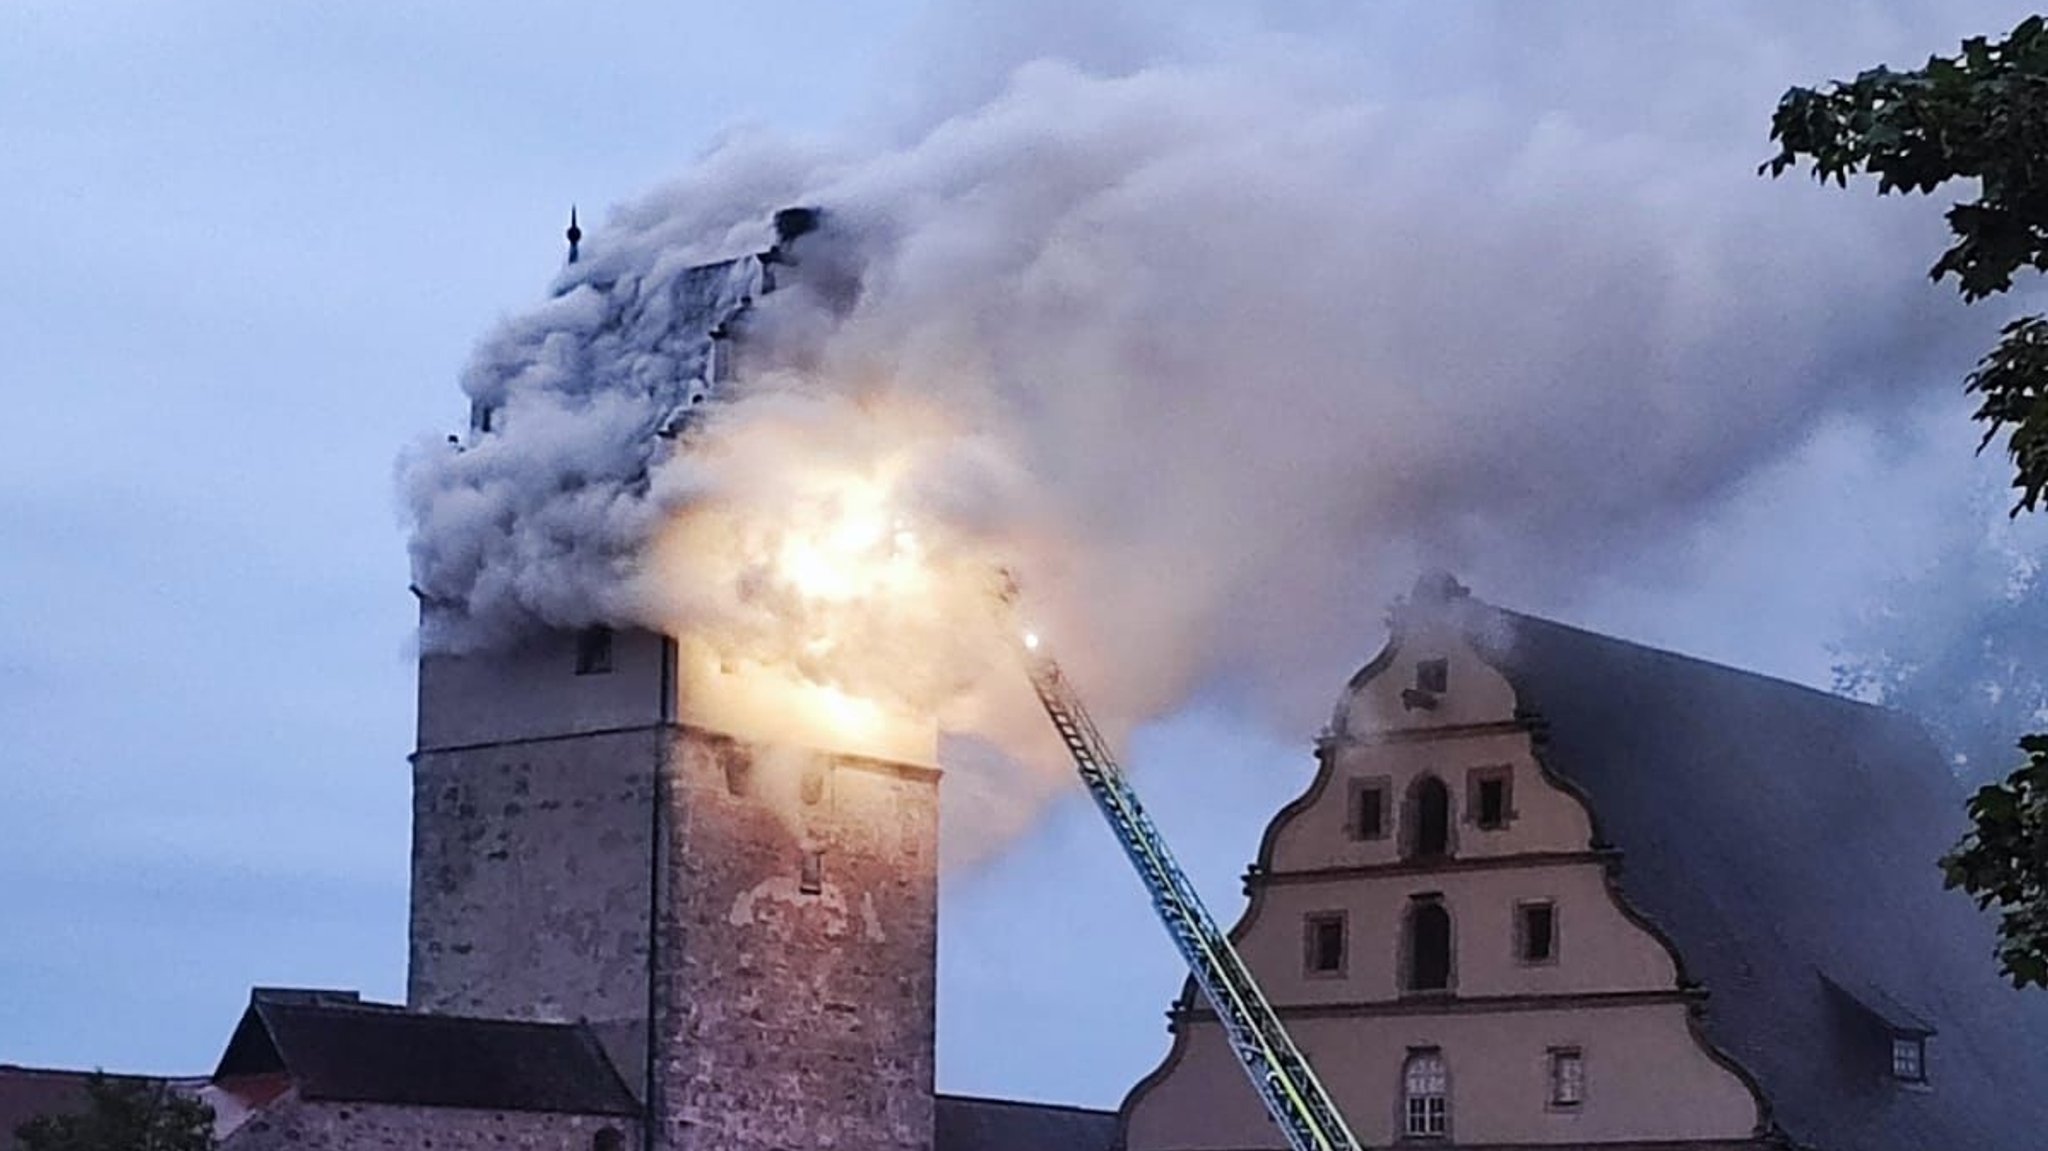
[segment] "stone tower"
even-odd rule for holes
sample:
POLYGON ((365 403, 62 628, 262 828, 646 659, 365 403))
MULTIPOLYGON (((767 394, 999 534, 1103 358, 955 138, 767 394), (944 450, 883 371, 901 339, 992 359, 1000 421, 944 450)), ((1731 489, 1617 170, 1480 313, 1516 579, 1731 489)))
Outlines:
POLYGON ((683 1151, 812 1146, 928 1151, 932 1145, 937 775, 928 749, 889 744, 887 757, 745 723, 719 701, 720 685, 690 674, 675 640, 654 633, 593 630, 536 637, 515 651, 464 656, 426 655, 420 665, 408 999, 412 1010, 476 1016, 590 1021, 648 1108, 653 1146, 683 1151))

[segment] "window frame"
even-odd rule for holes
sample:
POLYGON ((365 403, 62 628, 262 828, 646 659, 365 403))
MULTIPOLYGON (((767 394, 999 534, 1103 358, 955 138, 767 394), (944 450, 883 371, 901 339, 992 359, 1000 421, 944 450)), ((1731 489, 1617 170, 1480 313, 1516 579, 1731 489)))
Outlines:
POLYGON ((615 670, 616 633, 609 626, 592 625, 576 632, 574 670, 575 676, 608 675, 615 670))
POLYGON ((1550 1047, 1546 1053, 1547 1108, 1559 1111, 1578 1111, 1584 1108, 1586 1096, 1585 1058, 1583 1048, 1575 1044, 1550 1047), (1564 1073, 1567 1065, 1576 1069, 1576 1077, 1568 1076, 1564 1073), (1571 1097, 1567 1098, 1569 1084, 1571 1097))
POLYGON ((1519 966, 1528 967, 1555 966, 1559 961, 1561 927, 1557 901, 1553 898, 1517 900, 1514 905, 1513 939, 1515 960, 1519 966), (1549 926, 1547 954, 1540 958, 1530 957, 1529 912, 1539 908, 1549 910, 1549 926))
POLYGON ((1451 1137, 1450 1078, 1447 1060, 1440 1047, 1410 1047, 1401 1066, 1398 1126, 1400 1142, 1431 1142, 1448 1141, 1451 1137), (1426 1080, 1418 1074, 1424 1068, 1428 1068, 1426 1080))
POLYGON ((1305 912, 1303 919, 1303 971, 1305 978, 1320 980, 1339 980, 1347 977, 1349 953, 1348 912, 1339 909, 1305 912), (1337 934, 1337 964, 1327 969, 1316 964, 1321 955, 1319 930, 1332 924, 1336 926, 1337 934))
POLYGON ((824 885, 823 866, 824 851, 820 849, 806 849, 800 858, 799 867, 798 888, 799 894, 812 895, 822 894, 824 885))
POLYGON ((1466 800, 1465 823, 1483 831, 1506 831, 1518 817, 1514 802, 1513 767, 1508 764, 1496 764, 1471 768, 1466 771, 1466 800), (1484 817, 1483 795, 1486 784, 1497 783, 1500 789, 1500 811, 1498 821, 1487 821, 1484 817))
POLYGON ((1423 770, 1411 779, 1404 793, 1400 808, 1399 848, 1402 860, 1414 863, 1429 864, 1444 862, 1456 858, 1458 850, 1458 815, 1456 809, 1456 797, 1445 780, 1435 771, 1423 770), (1425 851, 1421 840, 1425 830, 1424 795, 1432 784, 1442 792, 1444 808, 1442 821, 1443 841, 1439 850, 1425 851))
POLYGON ((1424 892, 1411 895, 1400 919, 1397 981, 1401 998, 1454 997, 1457 985, 1457 935, 1455 919, 1443 894, 1439 892, 1424 892), (1444 978, 1441 986, 1417 987, 1418 950, 1417 945, 1417 918, 1425 909, 1433 908, 1442 914, 1444 921, 1444 978))
POLYGON ((1890 1055, 1890 1072, 1893 1079, 1903 1084, 1924 1085, 1928 1083, 1927 1068, 1927 1036, 1901 1032, 1893 1032, 1891 1036, 1890 1055), (1902 1061, 1901 1054, 1910 1051, 1909 1059, 1902 1061), (1901 1066, 1907 1062, 1911 1064, 1910 1073, 1901 1066))
POLYGON ((1414 665, 1413 690, 1434 695, 1443 695, 1448 693, 1449 661, 1447 657, 1419 658, 1414 665))
POLYGON ((1387 776, 1351 777, 1348 785, 1345 818, 1345 831, 1349 841, 1360 843, 1380 842, 1390 838, 1393 828, 1391 794, 1393 781, 1387 776), (1359 813, 1360 797, 1367 793, 1376 793, 1378 797, 1377 826, 1372 834, 1362 834, 1359 813))

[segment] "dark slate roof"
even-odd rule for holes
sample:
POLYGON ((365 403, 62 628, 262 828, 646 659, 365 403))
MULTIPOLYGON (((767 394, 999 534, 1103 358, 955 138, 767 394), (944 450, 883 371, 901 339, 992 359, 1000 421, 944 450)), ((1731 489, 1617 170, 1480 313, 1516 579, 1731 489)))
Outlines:
POLYGON ((1623 850, 1622 893, 1675 944, 1686 974, 1710 991, 1704 1033, 1760 1083, 1777 1125, 1801 1143, 1831 1151, 2037 1151, 2048 1146, 2048 993, 2015 991, 1995 974, 1992 921, 1961 894, 1944 890, 1936 861, 1964 830, 1963 795, 1921 727, 1900 714, 1773 679, 1463 600, 1466 630, 1514 685, 1521 706, 1547 727, 1541 755, 1547 770, 1589 798, 1599 837, 1623 850), (1928 1088, 1909 1087, 1889 1078, 1893 1033, 1928 1032, 1928 1088))
POLYGON ((258 996, 245 1013, 214 1074, 215 1081, 284 1072, 302 1098, 420 1106, 630 1116, 640 1108, 588 1027, 576 1024, 493 1020, 412 1013, 380 1005, 279 999, 258 996))
POLYGON ((1118 1122, 1116 1112, 1066 1106, 939 1094, 935 1100, 935 1151, 1110 1151, 1116 1141, 1118 1122))

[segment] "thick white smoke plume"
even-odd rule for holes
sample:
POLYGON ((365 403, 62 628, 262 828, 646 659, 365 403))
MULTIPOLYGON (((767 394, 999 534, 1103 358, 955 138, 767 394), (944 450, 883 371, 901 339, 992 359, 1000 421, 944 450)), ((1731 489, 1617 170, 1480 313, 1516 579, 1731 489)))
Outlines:
MULTIPOLYGON (((1011 71, 953 67, 904 109, 918 126, 892 145, 815 146, 741 133, 591 234, 551 301, 487 339, 464 385, 495 422, 463 451, 425 443, 404 464, 418 585, 472 617, 440 642, 483 641, 520 626, 601 621, 690 628, 766 660, 809 651, 806 679, 921 705, 967 692, 978 676, 972 573, 1014 563, 1099 707, 1121 723, 1158 716, 1216 689, 1293 735, 1310 735, 1343 676, 1369 653, 1386 600, 1420 563, 1448 564, 1497 599, 1573 585, 1664 541, 1832 414, 1892 411, 1903 397, 1952 387, 1983 333, 1917 276, 1941 237, 1934 211, 1755 176, 1777 92, 1887 57, 1906 63, 2008 20, 2002 8, 1903 3, 1809 16, 1780 6, 1608 7, 1565 15, 1528 6, 1376 6, 1371 17, 1185 15, 1063 33, 1029 19, 989 18, 1017 55, 1049 54, 1011 71), (842 501, 871 502, 845 541, 872 584, 915 548, 922 590, 787 636, 788 598, 872 606, 859 587, 801 585, 803 538, 745 538, 750 509, 844 523, 842 501), (676 299, 721 316, 766 273, 800 286, 759 295, 743 320, 738 385, 689 410, 700 354, 676 299), (825 226, 791 247, 802 265, 685 270, 769 248, 773 210, 819 205, 825 226)), ((1004 57, 989 42, 955 39, 945 59, 1004 57)))

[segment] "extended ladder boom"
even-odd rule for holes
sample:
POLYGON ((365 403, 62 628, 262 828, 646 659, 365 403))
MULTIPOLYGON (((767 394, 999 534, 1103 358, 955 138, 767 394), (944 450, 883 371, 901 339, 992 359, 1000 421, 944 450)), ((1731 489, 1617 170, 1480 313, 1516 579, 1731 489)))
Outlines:
POLYGON ((1219 930, 1149 818, 1073 688, 1034 635, 1023 636, 1024 660, 1033 687, 1091 794, 1145 884, 1157 912, 1225 1029, 1227 1038, 1267 1108, 1295 1151, 1358 1151, 1358 1143, 1226 935, 1219 930))

